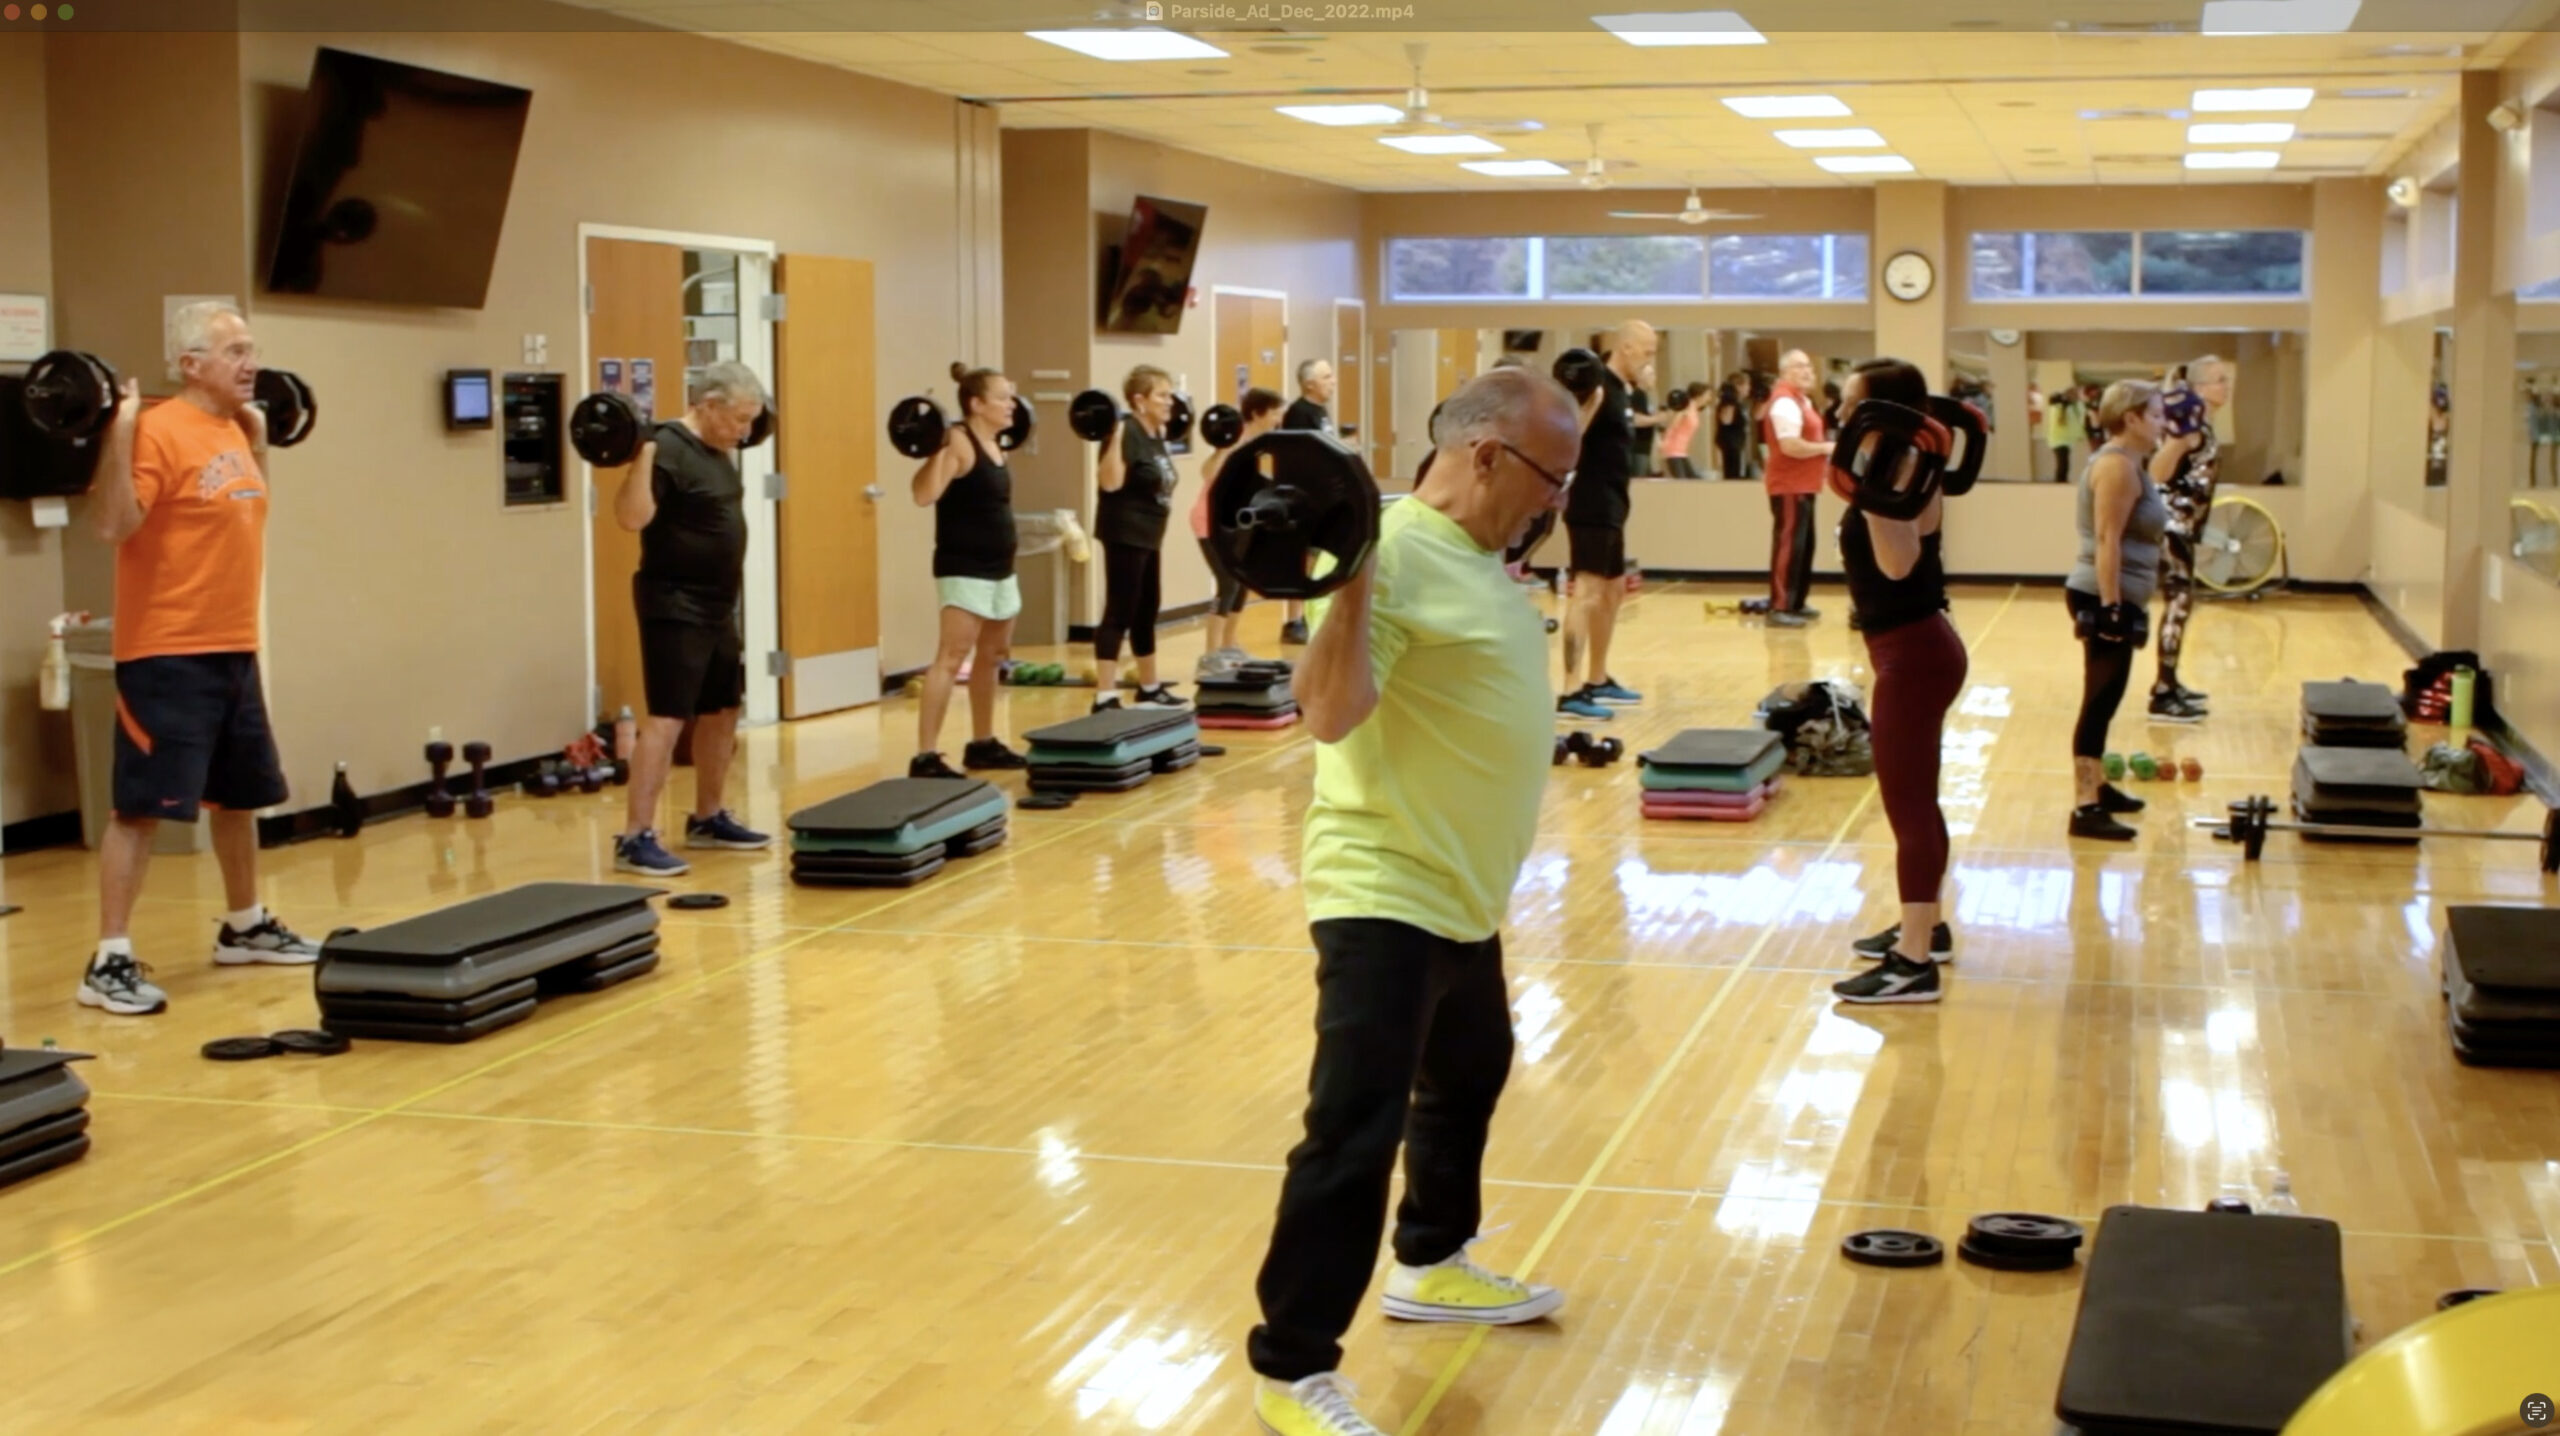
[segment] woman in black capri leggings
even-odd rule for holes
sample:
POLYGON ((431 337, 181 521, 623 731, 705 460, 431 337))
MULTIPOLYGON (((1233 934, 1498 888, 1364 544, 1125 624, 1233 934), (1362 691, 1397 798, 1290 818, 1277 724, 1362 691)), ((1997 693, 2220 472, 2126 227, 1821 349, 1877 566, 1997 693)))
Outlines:
POLYGON ((1161 551, 1178 477, 1164 436, 1172 413, 1173 388, 1170 374, 1154 365, 1140 365, 1128 372, 1122 391, 1131 413, 1105 441, 1099 455, 1099 496, 1094 534, 1104 549, 1106 595, 1103 616, 1094 633, 1098 686, 1095 712, 1119 707, 1118 684, 1120 649, 1125 636, 1140 669, 1136 703, 1149 706, 1178 706, 1181 702, 1159 678, 1155 655, 1162 572, 1161 551))
POLYGON ((2117 818, 2146 806, 2107 781, 2103 766, 2107 729, 2125 694, 2156 582, 2168 512, 2161 492, 2148 474, 2147 457, 2158 444, 2164 426, 2161 389, 2143 381, 2118 381, 2104 392, 2097 415, 2105 441, 2085 468, 2076 499, 2080 554, 2066 582, 2066 599, 2084 646, 2084 692, 2073 740, 2075 803, 2068 829, 2072 836, 2128 842, 2136 832, 2117 818))

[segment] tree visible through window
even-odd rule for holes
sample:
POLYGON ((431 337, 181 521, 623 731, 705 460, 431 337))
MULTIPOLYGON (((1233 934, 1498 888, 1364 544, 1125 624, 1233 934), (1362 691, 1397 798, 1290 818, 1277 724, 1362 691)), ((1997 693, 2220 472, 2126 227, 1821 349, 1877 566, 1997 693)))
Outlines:
POLYGON ((1545 240, 1545 293, 1548 298, 1589 297, 1634 297, 1700 300, 1707 293, 1705 240, 1691 235, 1552 237, 1545 240))
POLYGON ((2298 295, 2303 293, 2304 233, 2293 230, 2144 232, 2140 237, 2140 291, 2145 295, 2298 295))
POLYGON ((1535 242, 1527 238, 1450 237, 1446 238, 1399 238, 1390 241, 1388 249, 1389 292, 1397 299, 1498 298, 1531 298, 1530 250, 1535 242))
POLYGON ((2305 293, 2306 234, 2298 230, 2230 230, 2226 231, 1991 231, 1974 233, 1971 246, 1971 292, 1976 299, 2114 298, 2299 296, 2305 293))

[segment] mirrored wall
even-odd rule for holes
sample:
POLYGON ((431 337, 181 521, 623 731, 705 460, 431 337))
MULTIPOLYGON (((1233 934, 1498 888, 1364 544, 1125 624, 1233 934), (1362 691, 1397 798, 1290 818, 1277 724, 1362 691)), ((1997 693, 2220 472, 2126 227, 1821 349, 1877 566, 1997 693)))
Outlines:
POLYGON ((2516 561, 2544 577, 2560 582, 2560 332, 2525 332, 2517 335, 2518 419, 2513 489, 2508 504, 2509 553, 2516 561))
POLYGON ((2124 378, 2161 382, 2207 356, 2219 359, 2232 378, 2226 403, 2213 414, 2222 485, 2300 485, 2306 418, 2304 343, 2300 333, 2053 331, 1959 331, 1949 334, 1949 391, 1980 406, 1991 420, 1992 435, 1983 478, 1987 481, 2069 483, 2104 439, 2098 428, 2099 399, 2108 385, 2124 378))

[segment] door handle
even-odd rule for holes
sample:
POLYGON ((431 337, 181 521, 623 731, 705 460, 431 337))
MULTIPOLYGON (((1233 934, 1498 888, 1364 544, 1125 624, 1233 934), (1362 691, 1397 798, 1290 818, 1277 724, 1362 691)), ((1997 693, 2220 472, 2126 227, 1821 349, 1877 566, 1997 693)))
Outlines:
POLYGON ((884 490, 875 484, 866 486, 863 492, 866 498, 876 502, 884 497, 884 490))

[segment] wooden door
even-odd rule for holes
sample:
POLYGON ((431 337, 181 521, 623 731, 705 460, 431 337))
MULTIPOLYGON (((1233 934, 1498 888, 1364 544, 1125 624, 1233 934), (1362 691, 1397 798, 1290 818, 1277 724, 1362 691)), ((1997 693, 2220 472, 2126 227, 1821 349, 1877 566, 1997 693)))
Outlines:
POLYGON ((1394 417, 1393 388, 1395 381, 1395 354, 1392 331, 1381 331, 1372 341, 1369 383, 1367 448, 1373 472, 1384 478, 1392 472, 1397 433, 1394 417))
POLYGON ((1213 295, 1215 374, 1211 389, 1217 403, 1240 404, 1246 389, 1255 383, 1253 296, 1219 291, 1213 295))
POLYGON ((1481 342, 1479 332, 1472 329, 1445 328, 1438 331, 1436 395, 1443 401, 1466 381, 1476 376, 1481 342))
POLYGON ((1365 418, 1365 366, 1363 362, 1365 309, 1357 303, 1337 301, 1333 310, 1333 341, 1330 357, 1336 372, 1335 416, 1337 428, 1347 444, 1365 455, 1367 442, 1365 418))
POLYGON ((782 715, 797 718, 876 701, 880 697, 877 481, 883 432, 877 414, 873 267, 865 260, 787 254, 777 262, 776 290, 784 297, 783 318, 776 326, 777 468, 783 478, 777 537, 780 642, 787 661, 782 690, 782 715))
POLYGON ((1253 385, 1271 390, 1289 401, 1297 397, 1294 376, 1284 372, 1284 354, 1286 343, 1286 301, 1278 296, 1256 296, 1250 297, 1251 369, 1253 385))
MULTIPOLYGON (((609 383, 628 393, 634 388, 634 360, 649 361, 654 390, 652 412, 659 419, 674 418, 684 410, 685 332, 682 309, 683 249, 670 244, 598 238, 587 240, 589 372, 570 384, 570 403, 609 383)), ((629 466, 590 473, 598 717, 610 716, 627 704, 636 715, 647 712, 631 586, 640 555, 640 535, 624 530, 614 517, 614 501, 628 473, 629 466)))

